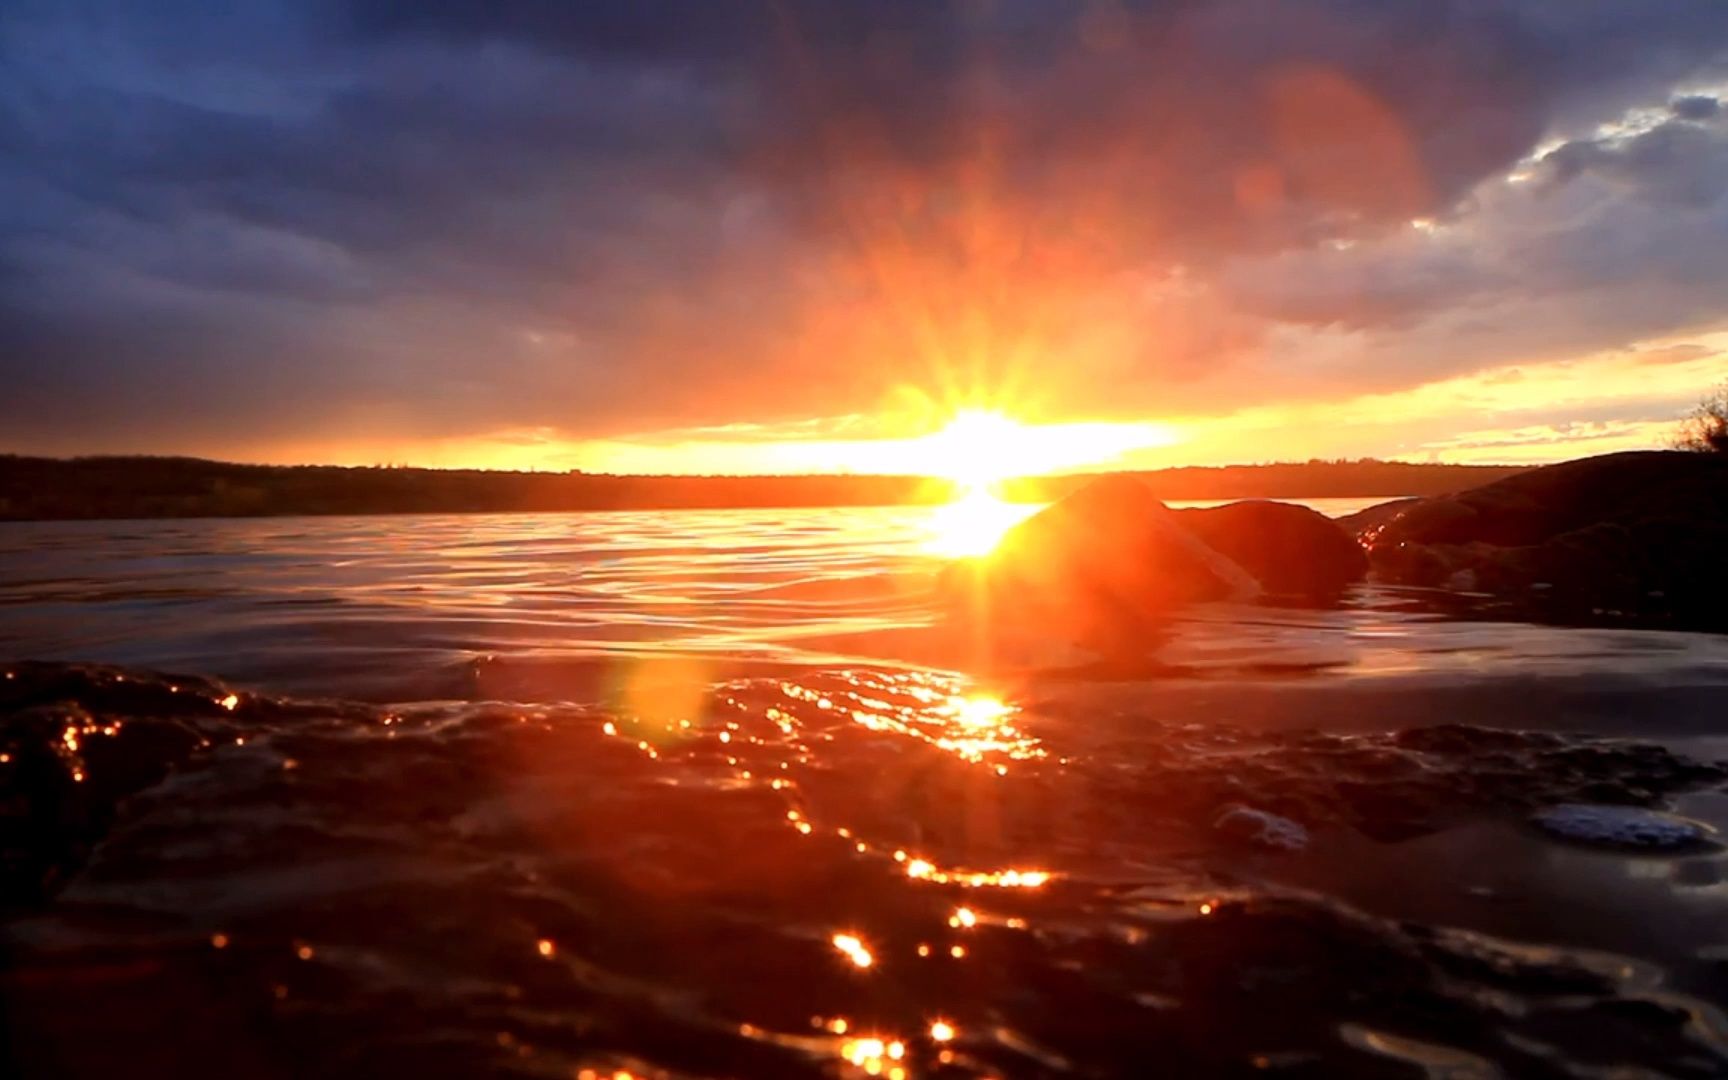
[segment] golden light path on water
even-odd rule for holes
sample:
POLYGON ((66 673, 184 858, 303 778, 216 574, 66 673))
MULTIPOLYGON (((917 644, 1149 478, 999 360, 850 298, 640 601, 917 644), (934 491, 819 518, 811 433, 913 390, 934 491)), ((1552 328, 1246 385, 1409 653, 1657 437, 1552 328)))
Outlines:
POLYGON ((1037 504, 1013 503, 1000 499, 984 486, 970 488, 957 500, 932 508, 927 525, 930 535, 923 548, 928 554, 951 558, 983 557, 993 550, 1006 532, 1038 509, 1037 504))
MULTIPOLYGON (((807 755, 804 732, 841 722, 875 733, 918 741, 1001 779, 1015 763, 1042 761, 1048 756, 1038 740, 1016 726, 1019 707, 996 694, 919 673, 852 673, 840 677, 841 686, 819 689, 786 679, 777 685, 782 702, 761 707, 759 715, 807 755)), ((962 410, 942 429, 920 441, 915 470, 953 480, 961 496, 930 511, 923 551, 944 558, 988 557, 1007 532, 1038 509, 1038 505, 1008 503, 995 493, 1005 478, 1090 463, 1120 450, 1108 437, 1066 439, 1062 451, 1080 459, 1056 458, 1018 422, 993 411, 962 410)), ((814 1037, 771 1032, 746 1023, 740 1033, 835 1059, 843 1071, 895 1080, 909 1080, 919 1062, 937 1070, 954 1063, 960 1030, 953 1020, 933 1016, 917 1039, 884 1031, 859 1032, 846 1017, 814 1017, 810 1023, 823 1034, 814 1037)), ((848 825, 814 820, 807 810, 789 804, 784 813, 785 823, 802 837, 843 841, 861 858, 879 858, 909 883, 944 888, 1036 890, 1054 880, 1051 871, 1024 866, 978 867, 944 865, 932 854, 873 842, 848 825)), ((677 700, 638 688, 625 696, 628 711, 647 722, 628 735, 608 721, 606 734, 636 739, 639 750, 657 761, 660 751, 651 730, 662 725, 680 740, 714 737, 741 783, 763 782, 740 758, 751 744, 765 744, 738 721, 700 721, 700 703, 686 695, 677 700)), ((875 977, 881 965, 897 962, 871 941, 867 928, 841 925, 828 932, 828 944, 859 978, 875 977)), ((964 935, 986 920, 1016 931, 1027 928, 1022 917, 994 918, 964 904, 945 917, 948 933, 964 935)), ((920 962, 963 962, 969 947, 952 939, 943 946, 919 941, 912 950, 920 962)), ((767 779, 769 788, 789 799, 797 795, 797 780, 778 774, 767 779)), ((750 714, 751 705, 724 694, 724 704, 750 714)))
POLYGON ((956 483, 960 495, 932 510, 928 524, 931 535, 923 547, 928 554, 950 558, 980 557, 992 551, 1006 532, 1038 509, 1036 504, 1005 502, 996 491, 1009 478, 1096 467, 1114 460, 1130 449, 1175 440, 1170 431, 1154 426, 1075 424, 1037 427, 992 410, 963 407, 941 429, 909 444, 913 451, 904 463, 904 471, 942 477, 956 483))
MULTIPOLYGON (((1049 759, 1039 740, 1018 727, 1019 706, 999 694, 967 686, 950 677, 916 672, 857 672, 828 674, 819 686, 788 679, 774 683, 767 699, 744 700, 744 685, 721 687, 707 707, 678 718, 633 716, 601 725, 605 734, 628 742, 653 761, 674 749, 695 753, 709 740, 743 784, 763 784, 789 801, 799 796, 797 773, 764 776, 748 767, 742 755, 789 745, 807 753, 806 732, 826 730, 835 723, 930 746, 995 780, 1007 775, 1011 765, 1049 759), (750 732, 750 717, 767 721, 768 730, 759 735, 750 732)), ((911 1033, 861 1027, 852 1017, 811 1016, 812 1035, 775 1031, 746 1023, 738 1028, 746 1037, 790 1047, 833 1061, 843 1074, 905 1080, 964 1061, 962 1025, 950 1016, 930 1015, 923 1030, 911 1033)), ((1048 869, 1022 866, 985 867, 945 865, 932 854, 871 840, 849 825, 813 819, 808 811, 788 804, 783 820, 803 838, 844 842, 859 858, 874 859, 909 884, 970 890, 1038 890, 1056 879, 1048 869)), ((885 950, 866 926, 844 925, 827 930, 826 941, 838 963, 861 979, 876 979, 885 965, 966 961, 970 953, 965 937, 987 925, 1013 931, 1027 930, 1027 919, 993 913, 974 902, 949 907, 924 941, 885 950)), ((542 956, 552 955, 552 942, 537 943, 542 956)))
POLYGON ((939 1067, 954 1064, 957 1055, 950 1045, 963 1034, 958 1024, 946 1018, 934 1017, 917 1035, 904 1035, 878 1030, 861 1030, 847 1017, 811 1016, 811 1027, 821 1033, 814 1036, 791 1035, 771 1032, 748 1024, 740 1026, 740 1034, 780 1045, 794 1047, 836 1060, 844 1072, 890 1080, 907 1080, 916 1074, 916 1064, 921 1059, 939 1067))
MULTIPOLYGON (((867 731, 921 742, 1001 779, 1015 763, 1043 761, 1048 756, 1038 740, 1017 727, 1018 706, 997 694, 920 673, 854 673, 841 676, 842 688, 816 689, 788 679, 777 684, 784 704, 765 706, 759 713, 785 737, 797 741, 808 728, 839 720, 867 731)), ((1008 531, 1035 512, 1039 505, 1010 503, 996 494, 1008 477, 1049 470, 1055 464, 1084 465, 1119 448, 1070 439, 1065 450, 1083 449, 1084 459, 1058 462, 1026 436, 1026 426, 999 414, 969 409, 921 443, 918 468, 956 482, 960 496, 929 511, 922 551, 943 558, 987 558, 1008 531)), ((911 1080, 920 1065, 939 1070, 955 1063, 960 1027, 951 1019, 931 1017, 924 1032, 914 1037, 886 1031, 858 1031, 847 1017, 811 1018, 820 1035, 812 1037, 741 1025, 741 1034, 835 1059, 842 1071, 890 1080, 911 1080)), ((803 837, 843 840, 861 858, 879 858, 907 882, 937 888, 1038 890, 1055 879, 1048 869, 1022 866, 988 867, 945 865, 932 854, 873 842, 848 825, 814 820, 806 810, 790 804, 783 814, 788 827, 803 837)), ((674 691, 626 686, 625 707, 638 721, 629 734, 608 720, 605 734, 634 740, 640 752, 657 761, 662 751, 653 729, 663 728, 677 740, 714 738, 741 783, 763 783, 739 758, 748 744, 763 741, 730 719, 715 729, 694 692, 700 679, 673 679, 674 691)), ((874 978, 882 964, 899 961, 872 943, 866 928, 842 925, 831 929, 826 941, 858 978, 874 978)), ((965 935, 986 921, 1011 930, 1026 930, 1025 918, 984 915, 972 905, 961 905, 945 918, 948 933, 965 935)), ((965 962, 969 946, 952 940, 940 945, 924 940, 911 948, 915 959, 925 962, 965 962)), ((797 794, 797 781, 782 775, 766 778, 769 788, 790 800, 797 794)), ((721 695, 725 704, 748 713, 750 707, 735 697, 721 695)))

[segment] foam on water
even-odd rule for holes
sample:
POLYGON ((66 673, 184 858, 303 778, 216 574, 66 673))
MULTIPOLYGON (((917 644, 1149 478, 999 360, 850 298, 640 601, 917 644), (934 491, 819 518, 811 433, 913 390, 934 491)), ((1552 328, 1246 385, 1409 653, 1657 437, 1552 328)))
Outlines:
POLYGON ((1267 848, 1297 852, 1309 845, 1309 832, 1299 823, 1288 818, 1243 806, 1233 806, 1226 809, 1214 822, 1214 827, 1227 834, 1267 848))
POLYGON ((1710 831, 1703 824, 1650 809, 1617 805, 1563 804, 1540 810, 1531 818, 1539 827, 1552 834, 1574 842, 1660 851, 1674 851, 1695 848, 1707 840, 1710 831))

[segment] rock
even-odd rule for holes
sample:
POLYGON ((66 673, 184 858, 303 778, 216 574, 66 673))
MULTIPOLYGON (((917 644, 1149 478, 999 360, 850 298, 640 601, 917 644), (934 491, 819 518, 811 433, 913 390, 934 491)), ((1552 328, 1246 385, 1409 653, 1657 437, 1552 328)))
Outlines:
POLYGON ((1334 519, 1336 524, 1364 544, 1370 542, 1386 525, 1417 505, 1426 501, 1424 497, 1407 497, 1395 499, 1334 519))
POLYGON ((1728 548, 1728 456, 1649 451, 1606 455, 1535 469, 1465 492, 1414 503, 1379 521, 1358 521, 1375 579, 1400 584, 1443 586, 1454 580, 1469 580, 1476 589, 1512 598, 1539 599, 1553 614, 1585 614, 1601 609, 1671 619, 1690 626, 1728 626, 1728 562, 1719 554, 1728 548))
POLYGON ((983 599, 993 617, 1036 622, 1043 630, 1093 645, 1111 642, 1128 632, 1161 624, 1177 609, 1195 602, 1253 599, 1261 590, 1251 575, 1192 535, 1141 481, 1126 475, 1101 478, 1019 523, 1005 535, 990 556, 965 569, 960 585, 983 599))
POLYGON ((1531 470, 1465 492, 1417 501, 1385 523, 1376 540, 1380 543, 1480 543, 1511 547, 1535 545, 1592 525, 1669 517, 1721 519, 1728 515, 1728 456, 1659 451, 1635 451, 1591 457, 1531 470))
POLYGON ((1365 579, 1369 564, 1364 548, 1339 524, 1309 508, 1290 503, 1257 500, 1238 502, 1214 508, 1176 511, 1178 521, 1213 550, 1224 555, 1257 579, 1263 590, 1269 594, 1321 598, 1337 596, 1345 587, 1365 579))
POLYGON ((1703 824, 1660 812, 1631 806, 1569 803, 1546 808, 1533 815, 1532 820, 1542 830, 1562 839, 1592 845, 1660 851, 1691 850, 1707 842, 1709 831, 1703 824))

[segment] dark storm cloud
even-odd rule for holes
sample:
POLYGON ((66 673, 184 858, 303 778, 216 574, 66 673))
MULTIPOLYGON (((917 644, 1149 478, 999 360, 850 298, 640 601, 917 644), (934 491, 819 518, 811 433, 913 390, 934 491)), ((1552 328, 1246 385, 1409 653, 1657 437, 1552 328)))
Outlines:
POLYGON ((1705 95, 1688 95, 1674 99, 1670 106, 1674 115, 1684 120, 1699 121, 1711 120, 1722 112, 1722 104, 1717 98, 1705 95))
POLYGON ((1702 208, 1717 203, 1728 189, 1728 128, 1689 121, 1700 117, 1692 116, 1665 122, 1633 135, 1569 141, 1543 156, 1552 183, 1561 184, 1588 175, 1625 187, 1642 200, 1702 208))
MULTIPOLYGON (((864 0, 341 3, 151 4, 18 0, 0 11, 0 382, 0 428, 19 446, 132 445, 355 429, 370 418, 408 433, 449 434, 541 425, 576 432, 852 413, 893 384, 930 374, 886 329, 880 363, 861 365, 812 328, 812 311, 857 308, 871 324, 924 326, 958 302, 1015 329, 1050 248, 1071 264, 1072 307, 1121 276, 1240 284, 1245 306, 1182 349, 1157 304, 1144 331, 1165 352, 1127 358, 1167 383, 1217 369, 1221 342, 1238 348, 1281 322, 1399 328, 1496 286, 1500 279, 1461 254, 1375 246, 1408 218, 1470 215, 1476 186, 1510 169, 1546 136, 1569 139, 1545 159, 1553 183, 1617 184, 1635 219, 1684 244, 1673 215, 1717 207, 1725 172, 1714 98, 1684 91, 1721 74, 1728 4, 1227 1, 1147 4, 864 0), (1672 102, 1673 121, 1619 143, 1592 134, 1630 106, 1672 102), (881 248, 929 253, 916 272, 955 282, 952 292, 881 280, 881 248), (1291 276, 1341 241, 1379 253, 1335 279, 1291 276), (986 256, 969 230, 981 200, 1013 228, 986 256)), ((1570 257, 1606 281, 1664 253, 1633 250, 1600 201, 1570 257)), ((1533 257, 1520 273, 1581 274, 1533 257)), ((1728 275, 1701 253, 1690 272, 1728 275)))

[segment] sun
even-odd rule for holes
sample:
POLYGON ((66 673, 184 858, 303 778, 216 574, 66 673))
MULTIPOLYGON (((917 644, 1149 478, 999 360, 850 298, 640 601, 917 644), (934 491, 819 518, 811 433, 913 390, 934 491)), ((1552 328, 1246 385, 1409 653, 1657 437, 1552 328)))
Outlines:
POLYGON ((931 513, 928 552, 949 557, 974 557, 989 554, 1008 530, 1039 508, 1035 505, 1011 503, 1001 498, 1002 482, 1019 477, 1045 475, 1061 470, 1095 468, 1117 461, 1127 451, 1174 444, 1178 437, 1172 429, 1160 424, 1087 422, 1029 424, 1000 412, 977 407, 958 410, 940 430, 904 443, 909 470, 952 482, 956 491, 952 500, 931 513))
POLYGON ((930 474, 952 480, 970 492, 999 482, 1010 477, 1042 471, 1030 452, 1037 440, 1029 437, 1031 428, 998 412, 968 409, 959 412, 940 430, 920 440, 919 453, 924 459, 923 469, 930 474))
POLYGON ((1007 531, 1040 508, 1035 504, 1012 503, 1002 500, 982 485, 968 489, 956 499, 932 509, 926 523, 929 533, 924 548, 928 553, 948 558, 971 558, 989 555, 1007 531))
POLYGON ((959 412, 942 429, 918 441, 919 468, 927 474, 952 481, 957 489, 955 499, 934 509, 929 520, 931 535, 925 546, 930 553, 952 558, 977 557, 990 553, 1008 530, 1038 508, 1033 505, 1007 503, 992 489, 1008 478, 1040 471, 1027 451, 1035 441, 1028 438, 1028 426, 996 412, 969 408, 959 412))
POLYGON ((901 443, 903 461, 910 471, 951 480, 964 489, 987 487, 1013 477, 1044 475, 1059 471, 1102 468, 1120 462, 1127 453, 1174 445, 1180 441, 1180 433, 1169 425, 1151 422, 1075 422, 1029 423, 988 408, 961 408, 939 430, 901 443))

